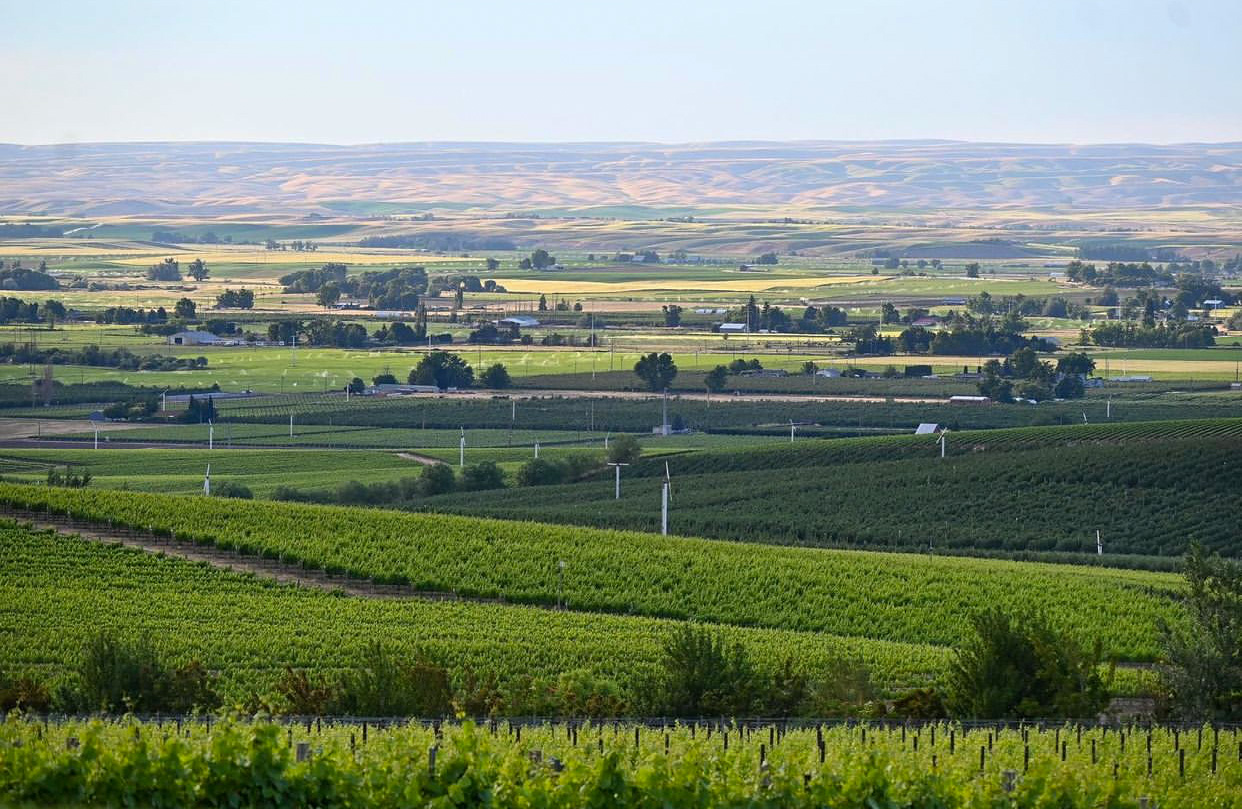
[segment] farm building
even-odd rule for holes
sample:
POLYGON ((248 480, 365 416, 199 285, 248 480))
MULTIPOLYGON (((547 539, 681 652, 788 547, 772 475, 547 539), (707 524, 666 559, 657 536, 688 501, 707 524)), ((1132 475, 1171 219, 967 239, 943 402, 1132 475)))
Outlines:
POLYGON ((717 329, 719 332, 728 333, 744 333, 749 331, 748 325, 745 323, 730 323, 726 322, 719 325, 717 329))
POLYGON ((789 376, 788 371, 781 369, 749 369, 741 372, 740 376, 763 378, 783 378, 789 376))
POLYGON ((939 424, 935 423, 920 423, 916 429, 915 434, 918 435, 933 435, 941 432, 941 428, 939 424))
POLYGON ((927 317, 922 317, 915 320, 911 323, 912 326, 925 328, 930 327, 935 327, 941 325, 941 320, 936 317, 929 316, 927 317))
POLYGON ((183 345, 187 346, 198 345, 235 345, 237 341, 220 337, 209 332, 203 331, 192 330, 179 332, 168 336, 168 345, 183 345))
POLYGON ((505 327, 530 328, 536 327, 540 325, 540 321, 533 317, 522 315, 518 315, 497 320, 495 325, 505 327))
POLYGON ((815 375, 819 377, 828 378, 840 378, 841 374, 840 370, 833 368, 824 368, 817 371, 815 375))
POLYGON ((992 400, 988 397, 975 395, 954 395, 949 398, 950 404, 971 405, 985 405, 990 404, 992 400))

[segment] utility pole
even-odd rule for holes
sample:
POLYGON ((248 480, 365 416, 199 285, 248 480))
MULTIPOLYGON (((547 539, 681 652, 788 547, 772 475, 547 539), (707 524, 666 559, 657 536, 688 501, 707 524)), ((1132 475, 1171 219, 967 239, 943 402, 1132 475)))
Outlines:
POLYGON ((942 430, 940 438, 940 449, 941 451, 940 456, 943 460, 946 456, 946 437, 949 430, 942 430))
POLYGON ((94 449, 97 450, 98 448, 98 441, 99 431, 98 426, 94 426, 94 449))
POLYGON ((621 467, 630 465, 628 463, 610 462, 606 464, 615 468, 615 499, 619 501, 620 495, 621 467))
POLYGON ((289 420, 289 437, 292 438, 294 434, 293 429, 294 431, 294 416, 291 412, 289 420))
POLYGON ((661 524, 661 535, 668 535, 668 517, 669 495, 669 484, 666 480, 662 485, 662 501, 661 524))
POLYGON ((459 441, 459 467, 464 467, 464 457, 466 442, 464 434, 464 425, 461 428, 461 433, 459 441))
POLYGON ((1103 546, 1101 537, 1101 533, 1099 529, 1096 530, 1097 550, 1097 555, 1102 556, 1103 552, 1103 546))
POLYGON ((211 422, 209 422, 209 450, 214 450, 214 424, 211 422))

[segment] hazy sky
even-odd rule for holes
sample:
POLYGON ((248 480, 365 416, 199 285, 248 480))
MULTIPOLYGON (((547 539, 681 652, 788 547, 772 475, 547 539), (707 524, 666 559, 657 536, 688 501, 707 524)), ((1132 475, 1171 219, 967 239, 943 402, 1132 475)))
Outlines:
POLYGON ((213 2, 209 0, 0 0, 0 142, 35 143, 118 140, 254 140, 344 143, 443 140, 511 141, 945 138, 1038 142, 1242 140, 1242 0, 804 0, 718 0, 714 2, 607 0, 472 2, 468 0, 353 0, 349 2, 213 2))

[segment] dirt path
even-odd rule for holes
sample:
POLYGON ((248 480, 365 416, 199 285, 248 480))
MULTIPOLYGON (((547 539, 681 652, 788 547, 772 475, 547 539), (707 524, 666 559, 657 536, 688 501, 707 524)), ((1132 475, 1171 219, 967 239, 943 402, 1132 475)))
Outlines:
POLYGON ((445 463, 442 460, 428 456, 406 451, 407 452, 397 452, 396 456, 403 459, 429 466, 445 463))
POLYGON ((101 433, 116 430, 123 430, 157 426, 122 422, 93 422, 87 419, 49 419, 0 417, 0 440, 33 439, 43 436, 90 433, 97 428, 101 433))

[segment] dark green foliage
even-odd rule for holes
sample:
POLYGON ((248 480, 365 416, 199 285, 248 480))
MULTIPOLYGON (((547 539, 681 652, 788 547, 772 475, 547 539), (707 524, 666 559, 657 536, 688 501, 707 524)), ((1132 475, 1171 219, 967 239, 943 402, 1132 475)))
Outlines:
POLYGON ((232 308, 249 309, 253 308, 254 302, 254 294, 252 290, 248 289, 235 290, 227 289, 217 296, 217 308, 232 308))
POLYGON ((479 463, 467 466, 462 470, 460 485, 462 491, 477 491, 504 488, 505 484, 503 471, 494 461, 484 461, 479 463))
POLYGON ((253 494, 249 487, 243 484, 231 481, 222 481, 212 484, 211 492, 211 496, 225 497, 248 500, 253 498, 253 494))
POLYGON ((495 363, 484 370, 480 378, 480 383, 484 388, 495 389, 504 389, 510 387, 512 383, 509 373, 503 364, 499 363, 495 363))
POLYGON ((46 480, 46 486, 61 486, 69 488, 83 488, 89 486, 93 476, 88 470, 84 470, 80 473, 75 473, 70 465, 62 467, 53 466, 48 469, 46 480))
POLYGON ((718 365, 704 375, 704 385, 710 392, 719 392, 723 390, 728 382, 729 370, 725 365, 718 365))
POLYGON ((456 480, 452 468, 445 464, 438 463, 425 466, 419 478, 418 493, 424 496, 429 496, 451 492, 456 488, 456 480))
POLYGON ((102 632, 88 642, 83 651, 74 681, 63 700, 68 700, 67 709, 121 713, 187 712, 196 708, 211 708, 219 703, 213 688, 214 678, 198 661, 193 660, 177 667, 164 662, 148 639, 122 640, 102 632))
POLYGON ((442 351, 433 351, 420 359, 419 363, 409 374, 408 383, 414 385, 434 385, 442 390, 453 388, 466 388, 472 386, 474 379, 473 369, 458 355, 442 351))
POLYGON ((623 434, 611 440, 606 457, 608 462, 616 463, 635 464, 639 459, 642 452, 641 445, 635 436, 628 434, 623 434))
POLYGON ((52 705, 52 696, 47 684, 32 674, 9 675, 0 671, 0 711, 22 710, 37 713, 47 713, 52 705))
POLYGON ((1201 544, 1193 543, 1186 556, 1184 569, 1188 590, 1185 607, 1189 620, 1187 627, 1163 626, 1165 654, 1170 665, 1165 671, 1165 681, 1172 711, 1182 718, 1198 721, 1236 721, 1242 717, 1242 563, 1208 554, 1201 544))
POLYGON ((677 375, 677 368, 671 356, 667 352, 663 353, 653 352, 640 358, 634 367, 635 374, 646 383, 651 391, 661 391, 666 389, 677 375))
POLYGON ((1105 708, 1109 699, 1108 685, 1098 671, 1103 662, 1100 643, 1089 653, 1072 637, 1053 628, 1042 617, 1034 616, 1019 620, 999 611, 987 611, 973 618, 975 633, 959 651, 952 664, 946 682, 948 707, 955 717, 974 719, 1091 718, 1105 708))
POLYGON ((376 385, 394 385, 398 384, 397 378, 392 373, 382 373, 373 377, 372 383, 376 385))
POLYGON ((739 716, 749 712, 753 704, 758 677, 744 647, 736 643, 730 644, 722 635, 689 624, 672 631, 664 642, 662 669, 659 681, 659 700, 668 716, 739 716))

